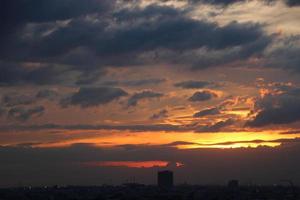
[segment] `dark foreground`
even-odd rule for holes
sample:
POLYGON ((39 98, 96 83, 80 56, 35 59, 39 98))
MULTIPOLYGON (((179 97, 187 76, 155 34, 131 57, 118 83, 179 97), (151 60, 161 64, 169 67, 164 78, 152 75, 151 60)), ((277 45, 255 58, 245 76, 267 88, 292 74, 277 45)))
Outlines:
POLYGON ((186 185, 182 186, 177 186, 171 189, 163 189, 153 186, 148 186, 133 184, 128 184, 121 186, 111 186, 89 187, 57 187, 31 188, 0 189, 0 200, 107 200, 174 200, 234 200, 289 200, 291 199, 296 200, 300 199, 300 190, 298 187, 280 186, 260 186, 237 187, 213 186, 190 186, 186 185))

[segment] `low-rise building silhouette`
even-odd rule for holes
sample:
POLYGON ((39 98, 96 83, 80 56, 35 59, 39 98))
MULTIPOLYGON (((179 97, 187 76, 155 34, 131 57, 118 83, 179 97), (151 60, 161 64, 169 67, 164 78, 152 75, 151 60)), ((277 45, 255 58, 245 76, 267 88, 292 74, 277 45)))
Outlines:
POLYGON ((173 187, 173 172, 171 171, 166 170, 164 171, 159 171, 157 176, 157 180, 158 186, 164 188, 168 188, 173 187))

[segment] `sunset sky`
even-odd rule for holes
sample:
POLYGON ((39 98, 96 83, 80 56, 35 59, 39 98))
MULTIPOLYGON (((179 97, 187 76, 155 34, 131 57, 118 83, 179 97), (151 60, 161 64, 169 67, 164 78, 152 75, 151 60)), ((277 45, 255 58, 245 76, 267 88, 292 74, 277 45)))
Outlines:
POLYGON ((0 0, 0 187, 27 185, 86 185, 119 184, 133 179, 140 183, 155 184, 156 172, 163 169, 175 170, 175 183, 210 184, 223 184, 234 177, 244 183, 275 184, 284 179, 290 179, 300 185, 300 0, 294 0, 0 0))

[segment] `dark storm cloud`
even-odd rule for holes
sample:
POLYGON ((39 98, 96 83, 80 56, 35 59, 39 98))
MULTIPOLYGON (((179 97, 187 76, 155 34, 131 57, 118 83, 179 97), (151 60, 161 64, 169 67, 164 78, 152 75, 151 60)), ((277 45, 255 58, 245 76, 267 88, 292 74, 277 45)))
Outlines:
POLYGON ((194 93, 189 99, 189 101, 195 102, 200 101, 207 101, 212 99, 218 96, 214 93, 210 91, 206 90, 203 91, 199 91, 194 93))
MULTIPOLYGON (((39 1, 33 0, 24 0, 20 1, 16 0, 1 0, 0 13, 1 13, 0 24, 1 31, 0 36, 1 45, 0 50, 0 56, 1 60, 5 60, 21 62, 28 61, 28 60, 33 61, 41 60, 42 49, 37 43, 42 44, 43 36, 41 36, 49 31, 55 30, 56 23, 61 20, 67 20, 94 13, 103 14, 110 11, 115 1, 113 0, 105 0, 101 1, 95 0, 86 1, 82 0, 57 0, 51 1, 43 0, 39 1), (34 54, 33 50, 39 48, 34 54), (41 54, 37 53, 41 50, 41 54)), ((44 44, 50 47, 60 41, 55 41, 51 44, 51 40, 49 44, 44 44)), ((49 51, 48 56, 51 57, 51 51, 49 51)), ((49 62, 49 60, 43 60, 43 62, 49 62)))
MULTIPOLYGON (((163 13, 158 14, 154 13, 154 19, 150 21, 145 19, 138 23, 131 23, 124 21, 121 22, 129 25, 125 28, 122 26, 111 29, 104 28, 109 25, 101 21, 96 23, 85 20, 71 22, 68 27, 64 27, 43 38, 43 39, 37 46, 37 51, 41 54, 57 56, 64 52, 69 52, 76 47, 83 46, 89 49, 96 54, 98 58, 103 58, 102 64, 111 65, 127 65, 146 61, 136 57, 140 54, 151 51, 155 51, 158 49, 165 49, 177 52, 206 47, 210 49, 222 49, 242 45, 250 45, 265 36, 258 24, 244 24, 232 23, 222 27, 218 27, 217 24, 194 20, 186 17, 178 11, 177 17, 170 17, 163 13), (128 60, 129 55, 133 56, 133 60, 128 60), (185 31, 178 31, 179 29, 185 31)), ((250 51, 249 46, 245 51, 250 51)), ((139 12, 145 12, 143 9, 139 12)), ((145 10, 149 9, 148 6, 145 10)))
MULTIPOLYGON (((0 11, 1 15, 0 20, 0 39, 1 43, 0 52, 0 68, 1 72, 0 77, 0 85, 13 85, 21 83, 48 84, 52 84, 57 83, 57 77, 64 76, 60 70, 58 71, 52 66, 46 68, 36 69, 30 69, 22 67, 23 62, 41 61, 41 55, 30 53, 37 48, 36 42, 41 41, 41 35, 35 35, 36 33, 43 34, 52 29, 55 30, 55 23, 60 20, 67 20, 77 18, 84 15, 96 13, 99 15, 111 11, 115 1, 113 0, 91 0, 87 1, 83 0, 55 0, 51 1, 45 0, 38 1, 34 0, 24 0, 20 1, 16 0, 3 0, 0 4, 0 11), (32 35, 33 39, 28 39, 27 35, 32 35), (28 27, 34 27, 29 29, 28 27)), ((47 59, 42 61, 44 63, 49 63, 53 62, 47 59)), ((59 41, 55 41, 52 45, 51 43, 44 45, 52 46, 59 41)))
POLYGON ((210 115, 217 115, 221 113, 219 108, 215 107, 211 108, 210 108, 202 110, 194 114, 193 117, 198 118, 204 117, 210 115))
POLYGON ((128 50, 133 50, 137 49, 142 50, 153 50, 157 48, 164 48, 177 51, 182 50, 195 49, 203 47, 207 47, 213 49, 222 49, 235 46, 248 44, 258 39, 263 35, 258 25, 252 24, 242 24, 232 23, 220 28, 215 24, 190 19, 180 15, 177 17, 166 19, 161 19, 153 24, 150 24, 150 27, 146 27, 146 24, 142 24, 138 27, 134 27, 130 30, 125 30, 119 34, 117 39, 122 38, 120 45, 128 47, 128 43, 135 41, 136 46, 130 46, 128 50), (178 31, 181 26, 183 31, 178 31), (125 37, 130 40, 126 42, 125 37), (132 36, 138 37, 138 40, 132 36))
POLYGON ((300 89, 292 87, 288 88, 288 87, 283 90, 278 90, 282 93, 276 94, 268 94, 256 100, 254 112, 256 114, 253 119, 247 122, 245 126, 256 127, 261 127, 269 125, 287 124, 295 122, 300 120, 300 89))
POLYGON ((269 53, 265 55, 266 59, 266 66, 268 66, 286 69, 290 71, 296 72, 299 73, 300 71, 300 56, 299 58, 300 50, 300 35, 296 35, 296 36, 287 37, 276 42, 279 44, 279 47, 275 48, 269 53))
POLYGON ((140 100, 147 99, 155 98, 159 98, 163 96, 165 96, 161 93, 160 93, 148 90, 144 90, 146 91, 139 92, 132 95, 128 100, 127 105, 130 106, 136 106, 140 100))
POLYGON ((186 89, 200 89, 205 87, 211 84, 210 82, 204 81, 197 81, 189 80, 191 81, 187 81, 179 82, 174 84, 175 87, 180 87, 186 89))
POLYGON ((90 1, 84 3, 80 0, 71 3, 67 0, 46 2, 47 1, 37 2, 36 7, 29 7, 27 1, 5 1, 4 24, 13 24, 12 21, 20 21, 24 24, 19 31, 13 31, 14 34, 8 34, 10 38, 5 40, 0 49, 0 57, 2 61, 0 65, 1 72, 0 82, 3 86, 18 83, 50 84, 59 83, 58 79, 64 81, 70 71, 80 71, 82 75, 76 83, 81 84, 87 84, 98 80, 98 76, 94 72, 106 66, 120 66, 141 65, 160 62, 164 63, 181 64, 192 66, 196 69, 227 63, 237 60, 249 58, 253 55, 261 53, 271 41, 271 37, 266 35, 259 24, 233 22, 223 26, 210 22, 191 19, 182 11, 169 7, 151 5, 144 8, 135 8, 118 10, 108 9, 106 16, 102 17, 103 6, 97 6, 97 3, 101 4, 107 1, 90 1), (197 52, 202 49, 209 51, 225 51, 213 61, 206 56, 199 56, 197 52), (22 67, 25 62, 38 63, 48 63, 48 67, 30 69, 22 67), (61 26, 57 20, 73 18, 61 26), (69 4, 77 8, 64 10, 69 4), (62 64, 69 67, 61 71, 62 64), (16 11, 18 16, 10 17, 16 11), (82 15, 97 13, 88 17, 82 15), (226 51, 230 48, 237 49, 232 51, 226 51), (24 10, 18 11, 22 6, 24 10), (14 67, 9 67, 13 63, 14 67))
POLYGON ((168 111, 165 109, 162 110, 157 113, 153 114, 150 118, 150 119, 155 120, 168 117, 168 111))
POLYGON ((109 87, 82 87, 84 88, 80 88, 78 92, 76 92, 69 97, 62 99, 61 104, 64 107, 71 105, 78 105, 84 108, 102 105, 111 102, 120 98, 128 95, 125 91, 119 88, 109 87))
MULTIPOLYGON (((36 84, 60 84, 72 77, 78 85, 91 84, 99 80, 101 76, 106 75, 99 68, 107 66, 119 66, 142 65, 152 63, 160 63, 181 64, 190 66, 194 69, 201 69, 247 59, 255 55, 262 55, 264 50, 270 45, 274 36, 266 35, 261 25, 252 23, 241 23, 233 22, 220 27, 217 23, 202 21, 189 18, 184 11, 165 6, 151 5, 144 8, 137 7, 114 10, 112 1, 98 1, 94 0, 82 3, 82 0, 71 1, 67 0, 48 2, 44 1, 32 3, 34 0, 18 1, 11 1, 5 0, 1 9, 6 8, 3 12, 2 25, 8 27, 0 30, 9 30, 8 26, 15 26, 19 29, 12 29, 13 34, 2 35, 3 42, 0 48, 0 71, 0 84, 5 86, 25 83, 36 84), (47 66, 35 68, 27 68, 23 66, 25 62, 42 63, 47 63, 47 66), (73 19, 60 26, 57 20, 73 19), (71 72, 82 74, 74 78, 71 72), (17 17, 14 13, 19 13, 17 17)), ((265 54, 267 66, 287 68, 299 72, 299 50, 298 45, 291 41, 288 45, 265 54)), ((135 86, 152 83, 142 82, 128 82, 123 85, 135 86)), ((234 1, 202 1, 212 3, 229 4, 234 1)), ((289 5, 297 5, 299 1, 287 1, 289 5)))
POLYGON ((28 107, 30 108, 22 107, 16 107, 9 109, 7 115, 9 119, 11 119, 19 121, 26 121, 32 118, 33 117, 38 117, 44 114, 45 110, 46 109, 42 106, 38 106, 34 107, 28 107))
POLYGON ((15 0, 1 0, 1 6, 2 20, 13 22, 19 21, 24 22, 45 22, 50 21, 63 20, 72 18, 87 14, 105 11, 111 6, 114 0, 104 1, 106 0, 97 1, 99 0, 91 0, 87 1, 83 0, 54 0, 50 1, 46 0, 38 0, 40 1, 32 0, 21 0, 23 1, 15 0), (14 14, 18 13, 18 15, 14 14))
POLYGON ((2 34, 14 33, 11 31, 16 31, 17 28, 27 23, 40 23, 60 20, 64 20, 78 17, 84 15, 94 13, 104 12, 110 9, 114 1, 114 0, 109 1, 105 0, 97 1, 99 0, 91 0, 87 1, 81 0, 54 0, 50 1, 46 0, 21 0, 23 1, 15 0, 2 0, 1 3, 0 10, 1 16, 0 21, 2 34))

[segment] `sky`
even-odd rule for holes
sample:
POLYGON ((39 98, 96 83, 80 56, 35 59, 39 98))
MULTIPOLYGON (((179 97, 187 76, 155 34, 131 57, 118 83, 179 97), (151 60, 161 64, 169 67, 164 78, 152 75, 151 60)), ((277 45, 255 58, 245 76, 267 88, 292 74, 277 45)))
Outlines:
POLYGON ((0 171, 0 187, 58 185, 87 185, 118 184, 134 181, 147 184, 156 184, 156 171, 169 169, 175 172, 175 183, 206 184, 224 184, 231 179, 239 179, 242 184, 280 184, 281 180, 291 180, 296 184, 300 184, 300 6, 300 0, 4 0, 0 1, 0 171))

